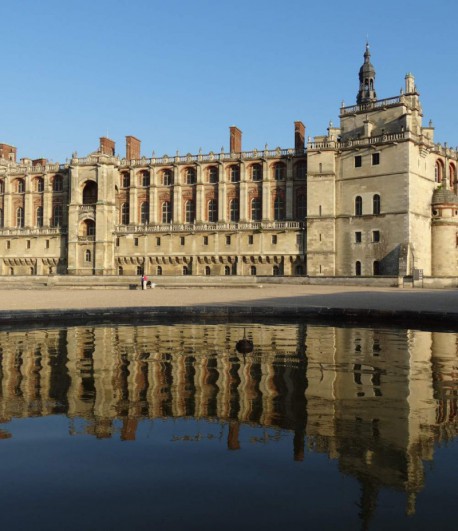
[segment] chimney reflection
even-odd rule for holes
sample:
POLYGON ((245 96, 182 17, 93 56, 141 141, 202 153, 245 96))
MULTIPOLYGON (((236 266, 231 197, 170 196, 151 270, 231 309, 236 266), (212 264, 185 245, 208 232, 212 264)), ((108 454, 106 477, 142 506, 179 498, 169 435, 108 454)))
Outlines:
MULTIPOLYGON (((251 325, 248 336, 241 327, 232 325, 196 325, 127 327, 77 327, 60 330, 0 331, 0 426, 13 419, 66 413, 71 423, 70 433, 104 438, 117 437, 124 441, 135 441, 139 425, 146 419, 180 418, 212 421, 228 427, 227 449, 237 450, 250 442, 243 433, 249 427, 291 431, 292 457, 297 462, 305 460, 308 451, 324 453, 338 461, 340 471, 357 478, 361 485, 361 518, 368 523, 380 488, 389 487, 406 492, 406 513, 415 512, 415 496, 424 486, 424 461, 432 460, 435 444, 452 440, 457 434, 458 379, 456 334, 437 332, 324 327, 305 325, 251 325)), ((11 438, 10 428, 0 430, 0 439, 11 438)))

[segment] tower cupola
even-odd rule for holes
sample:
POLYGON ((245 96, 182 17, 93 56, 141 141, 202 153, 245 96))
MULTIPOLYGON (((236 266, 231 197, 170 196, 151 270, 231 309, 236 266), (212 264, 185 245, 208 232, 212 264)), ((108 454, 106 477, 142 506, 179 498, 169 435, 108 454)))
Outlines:
POLYGON ((360 84, 359 91, 357 97, 357 104, 361 104, 376 101, 375 82, 375 70, 373 66, 370 61, 371 55, 369 49, 369 45, 370 44, 366 43, 366 49, 364 55, 364 62, 359 71, 359 78, 360 84))

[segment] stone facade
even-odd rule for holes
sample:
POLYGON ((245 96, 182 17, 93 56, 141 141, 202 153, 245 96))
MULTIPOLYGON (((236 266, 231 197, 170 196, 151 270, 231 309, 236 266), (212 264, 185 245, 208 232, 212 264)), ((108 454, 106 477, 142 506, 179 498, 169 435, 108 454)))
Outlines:
POLYGON ((356 106, 341 106, 339 128, 329 124, 327 135, 306 139, 303 122, 294 122, 294 148, 243 151, 241 129, 230 126, 230 152, 141 158, 141 141, 132 136, 126 136, 126 158, 117 157, 113 140, 102 136, 98 150, 83 159, 74 154, 68 164, 48 164, 45 159, 16 161, 16 148, 0 143, 0 275, 41 275, 45 274, 100 275, 196 275, 372 276, 376 275, 407 276, 420 269, 425 276, 457 276, 458 266, 458 206, 456 168, 458 155, 454 149, 434 143, 434 127, 422 125, 422 107, 412 74, 407 74, 401 95, 377 101, 375 89, 375 72, 367 45, 360 73, 356 106))

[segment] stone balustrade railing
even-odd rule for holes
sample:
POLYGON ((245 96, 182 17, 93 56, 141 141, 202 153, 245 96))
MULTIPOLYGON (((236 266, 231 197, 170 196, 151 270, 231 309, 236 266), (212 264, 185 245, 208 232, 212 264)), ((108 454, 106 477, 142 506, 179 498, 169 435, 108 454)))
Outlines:
POLYGON ((120 233, 157 233, 180 232, 220 232, 248 230, 298 230, 303 228, 303 223, 296 221, 270 221, 268 222, 244 222, 238 223, 234 222, 212 223, 169 223, 153 225, 119 225, 115 228, 115 232, 120 233))
POLYGON ((36 236, 57 235, 61 236, 67 233, 67 229, 62 227, 41 227, 39 228, 0 228, 0 236, 36 236))

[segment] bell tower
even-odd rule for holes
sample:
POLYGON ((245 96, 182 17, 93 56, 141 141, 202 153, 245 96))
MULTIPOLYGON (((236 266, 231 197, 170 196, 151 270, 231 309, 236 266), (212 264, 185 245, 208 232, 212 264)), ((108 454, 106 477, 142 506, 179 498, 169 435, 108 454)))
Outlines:
POLYGON ((370 54, 368 41, 366 43, 366 49, 364 55, 364 62, 359 71, 359 77, 360 85, 357 97, 357 105, 376 101, 377 98, 375 90, 375 70, 370 61, 371 54, 370 54))

